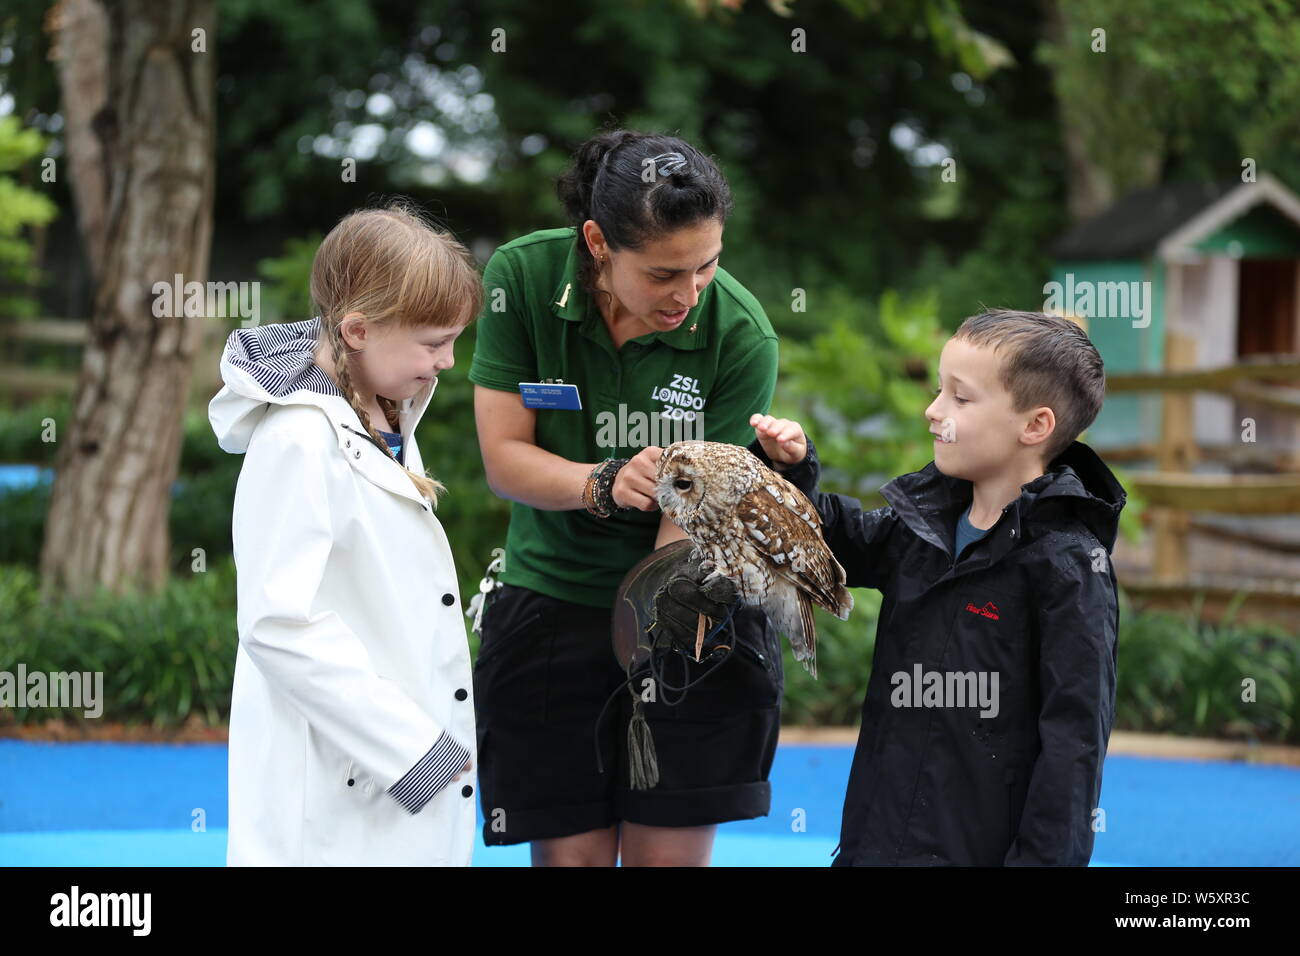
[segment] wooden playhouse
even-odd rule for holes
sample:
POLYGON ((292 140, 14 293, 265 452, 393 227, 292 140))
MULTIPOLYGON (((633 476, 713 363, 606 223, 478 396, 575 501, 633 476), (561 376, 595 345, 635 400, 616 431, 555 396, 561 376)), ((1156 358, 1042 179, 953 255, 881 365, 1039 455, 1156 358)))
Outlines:
POLYGON ((1300 197, 1265 173, 1255 182, 1165 185, 1134 192, 1054 243, 1052 278, 1044 285, 1045 310, 1072 316, 1087 329, 1107 365, 1108 389, 1105 407, 1084 438, 1108 460, 1126 469, 1134 490, 1150 503, 1151 540, 1143 547, 1116 549, 1116 565, 1129 565, 1127 579, 1182 600, 1197 591, 1222 605, 1234 593, 1246 591, 1251 609, 1300 627, 1300 444, 1300 210, 1300 197))

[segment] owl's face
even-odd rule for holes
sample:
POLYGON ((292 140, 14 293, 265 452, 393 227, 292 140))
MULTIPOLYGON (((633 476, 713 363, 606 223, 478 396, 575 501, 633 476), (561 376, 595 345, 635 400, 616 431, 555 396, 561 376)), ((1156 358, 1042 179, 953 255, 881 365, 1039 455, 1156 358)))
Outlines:
POLYGON ((656 496, 661 509, 675 523, 690 535, 698 524, 734 507, 739 498, 753 485, 757 463, 745 449, 729 444, 694 440, 674 443, 665 448, 657 464, 656 496))
POLYGON ((679 526, 685 526, 690 517, 695 515, 706 492, 707 482, 697 446, 703 443, 691 441, 675 443, 666 447, 657 464, 656 496, 661 509, 679 526))

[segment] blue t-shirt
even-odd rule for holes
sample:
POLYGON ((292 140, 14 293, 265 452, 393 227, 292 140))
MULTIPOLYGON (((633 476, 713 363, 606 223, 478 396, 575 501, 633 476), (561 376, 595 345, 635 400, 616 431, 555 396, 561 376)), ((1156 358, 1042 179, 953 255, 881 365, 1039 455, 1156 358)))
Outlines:
POLYGON ((956 526, 956 544, 955 559, 959 559, 966 546, 984 537, 991 529, 978 529, 969 522, 970 505, 966 510, 959 516, 956 526))
POLYGON ((403 440, 400 434, 386 431, 378 428, 377 430, 381 437, 387 442, 398 462, 404 464, 403 451, 403 440))

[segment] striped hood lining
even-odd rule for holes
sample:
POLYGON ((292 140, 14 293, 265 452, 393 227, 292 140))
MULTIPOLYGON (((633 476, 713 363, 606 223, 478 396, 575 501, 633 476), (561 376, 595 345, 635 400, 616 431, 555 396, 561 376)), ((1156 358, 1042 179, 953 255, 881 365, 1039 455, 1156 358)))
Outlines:
MULTIPOLYGON (((324 409, 334 423, 375 440, 362 429, 360 418, 325 371, 315 364, 314 358, 320 327, 320 317, 307 320, 234 330, 228 338, 220 365, 224 386, 208 405, 209 420, 222 450, 242 455, 247 449, 257 425, 272 405, 313 405, 324 409)), ((438 384, 436 376, 424 391, 399 403, 404 435, 409 440, 429 404, 438 384)))
POLYGON ((230 365, 247 373, 273 398, 282 398, 296 391, 306 389, 319 394, 342 397, 342 393, 329 377, 313 360, 319 333, 319 316, 310 320, 234 330, 228 339, 226 347, 226 359, 230 365))
POLYGON ((229 336, 222 356, 221 371, 224 386, 208 405, 209 418, 220 447, 227 452, 239 454, 245 453, 258 424, 273 405, 315 405, 325 410, 333 420, 357 418, 337 386, 313 360, 320 325, 317 319, 234 330, 229 336))

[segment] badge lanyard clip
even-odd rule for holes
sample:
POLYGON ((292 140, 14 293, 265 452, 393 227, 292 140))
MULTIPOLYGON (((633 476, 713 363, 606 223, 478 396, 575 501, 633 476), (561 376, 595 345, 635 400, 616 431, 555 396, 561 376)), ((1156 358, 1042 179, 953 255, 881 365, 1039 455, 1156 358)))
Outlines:
POLYGON ((503 582, 495 579, 491 576, 502 571, 504 563, 504 551, 501 551, 489 564, 479 585, 478 593, 472 597, 465 612, 466 616, 473 618, 472 631, 481 636, 481 620, 487 596, 503 586, 503 582))

